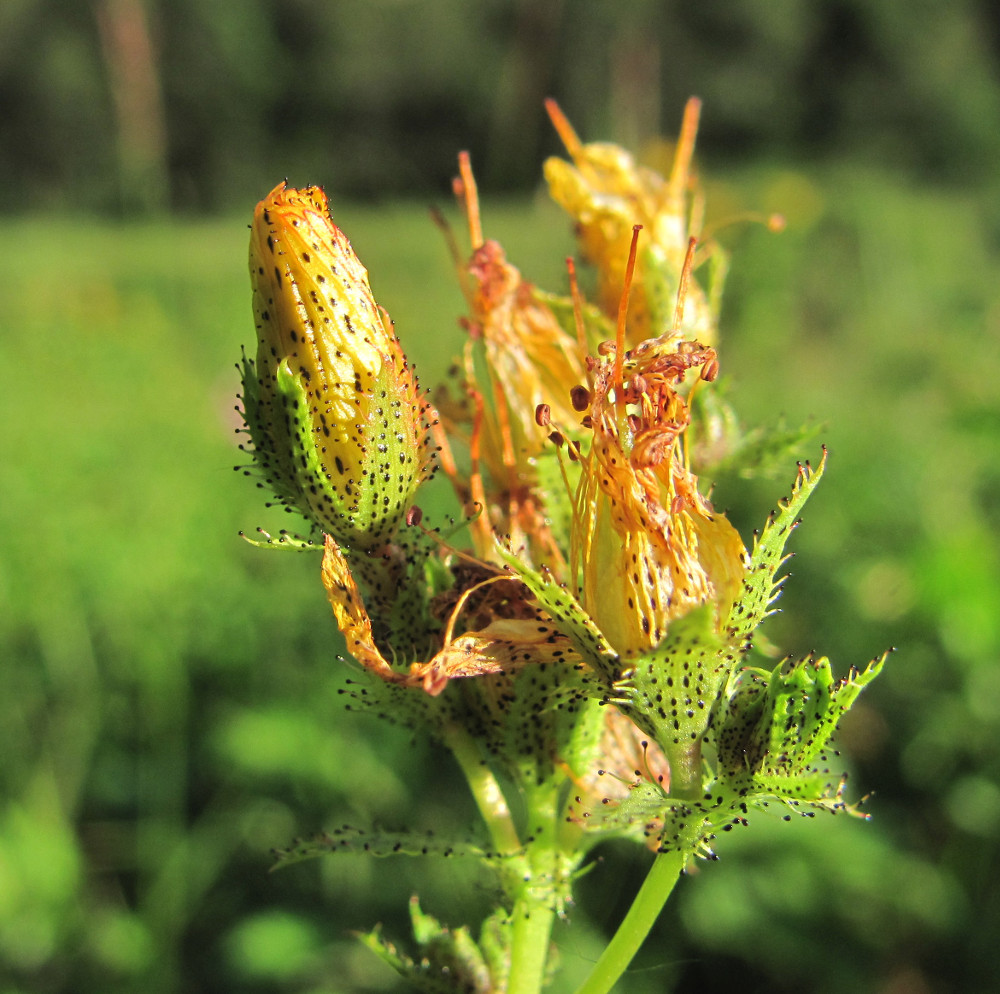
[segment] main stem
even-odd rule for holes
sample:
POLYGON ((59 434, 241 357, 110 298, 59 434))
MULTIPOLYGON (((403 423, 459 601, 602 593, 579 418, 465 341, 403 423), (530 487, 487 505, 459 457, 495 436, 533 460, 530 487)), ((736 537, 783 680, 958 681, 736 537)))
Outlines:
POLYGON ((549 780, 524 791, 528 820, 523 861, 519 860, 511 868, 511 873, 521 874, 510 888, 514 893, 511 927, 510 963, 507 990, 514 994, 540 994, 545 979, 552 928, 562 867, 557 835, 558 827, 558 786, 549 780))
POLYGON ((687 853, 682 850, 658 854, 629 911, 584 984, 577 990, 576 994, 608 994, 629 966, 662 910, 684 866, 687 853))
POLYGON ((507 988, 513 994, 540 994, 545 979, 551 933, 557 901, 555 891, 560 869, 560 852, 558 844, 558 784, 546 781, 524 792, 528 823, 525 841, 521 841, 501 787, 470 736, 460 726, 453 726, 446 731, 445 739, 462 769, 497 852, 504 855, 503 868, 507 892, 512 898, 510 945, 510 969, 507 988))

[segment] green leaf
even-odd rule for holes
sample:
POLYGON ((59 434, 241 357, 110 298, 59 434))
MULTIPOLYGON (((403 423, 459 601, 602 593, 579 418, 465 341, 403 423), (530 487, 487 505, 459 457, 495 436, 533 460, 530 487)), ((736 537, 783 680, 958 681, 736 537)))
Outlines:
POLYGON ((273 870, 311 859, 342 852, 361 852, 381 857, 398 855, 415 856, 495 856, 476 844, 437 836, 432 833, 394 832, 362 829, 350 826, 344 826, 330 832, 324 832, 306 840, 296 840, 288 848, 273 850, 276 861, 273 870))
POLYGON ((528 663, 513 675, 497 674, 480 679, 471 689, 479 693, 484 711, 495 720, 485 722, 480 732, 487 753, 498 758, 506 771, 516 773, 522 783, 546 780, 553 776, 564 778, 563 767, 567 766, 577 775, 584 775, 596 762, 604 721, 599 699, 602 695, 601 686, 581 663, 528 663))
POLYGON ((410 915, 417 952, 415 957, 409 956, 383 937, 378 926, 370 933, 358 935, 361 942, 420 991, 426 994, 489 994, 500 989, 491 971, 489 959, 479 948, 466 927, 451 929, 441 924, 437 919, 421 910, 418 899, 414 896, 410 903, 410 915))
POLYGON ((704 605, 671 622, 667 635, 659 645, 632 663, 631 671, 616 685, 616 695, 612 699, 619 709, 653 737, 665 752, 671 768, 671 793, 700 794, 702 779, 700 748, 715 704, 726 683, 735 658, 715 632, 713 605, 704 605))
POLYGON ((654 736, 664 749, 698 740, 707 728, 711 708, 728 676, 730 661, 719 655, 722 644, 714 629, 712 605, 703 605, 670 623, 667 635, 659 645, 632 663, 630 671, 617 685, 615 703, 638 724, 654 736))
POLYGON ((800 804, 835 808, 844 806, 840 799, 843 778, 817 767, 840 720, 862 691, 882 670, 886 654, 859 671, 853 668, 845 679, 835 682, 828 658, 811 656, 798 661, 785 660, 765 679, 758 670, 743 673, 717 726, 717 750, 720 781, 726 783, 749 803, 773 798, 796 806, 800 804))
POLYGON ((781 416, 773 422, 744 430, 732 406, 726 398, 728 381, 720 380, 712 384, 713 388, 695 391, 692 403, 694 414, 688 435, 695 472, 702 477, 717 478, 720 474, 731 473, 745 479, 774 477, 800 456, 805 443, 817 435, 823 427, 821 422, 811 421, 797 427, 790 427, 781 416))
MULTIPOLYGON (((577 338, 576 317, 572 298, 541 290, 532 286, 532 298, 549 308, 564 331, 573 339, 577 338)), ((586 339, 591 349, 596 348, 597 343, 615 338, 615 324, 595 305, 584 301, 581 313, 586 339)))

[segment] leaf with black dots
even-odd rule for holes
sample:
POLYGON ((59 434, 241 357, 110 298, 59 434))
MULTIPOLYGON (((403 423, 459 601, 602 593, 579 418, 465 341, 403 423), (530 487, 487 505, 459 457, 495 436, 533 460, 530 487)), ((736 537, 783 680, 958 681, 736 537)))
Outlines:
POLYGON ((396 856, 473 856, 482 858, 490 855, 484 848, 466 840, 462 841, 439 836, 430 832, 425 833, 405 831, 397 832, 345 826, 302 840, 296 840, 287 847, 274 850, 275 863, 272 870, 324 856, 345 852, 362 853, 381 857, 396 856))
POLYGON ((764 768, 795 773, 804 771, 827 746, 840 720, 862 691, 881 671, 887 658, 885 654, 871 662, 862 672, 853 667, 845 678, 835 682, 829 660, 825 657, 810 656, 797 662, 787 661, 776 668, 770 679, 765 710, 771 709, 771 720, 764 768))
POLYGON ((535 661, 528 660, 514 672, 485 677, 474 682, 484 720, 479 731, 486 748, 508 775, 526 785, 553 778, 564 779, 566 767, 577 777, 584 775, 597 763, 604 719, 599 682, 567 646, 563 658, 535 661))
POLYGON ((727 679, 734 660, 715 631, 712 605, 704 605, 671 622, 665 639, 652 650, 630 663, 631 669, 627 677, 619 684, 617 698, 612 698, 619 708, 657 741, 673 767, 681 755, 697 749, 708 728, 711 713, 727 679))
POLYGON ((598 835, 594 842, 609 836, 625 836, 641 840, 645 839, 658 838, 662 831, 662 820, 669 810, 671 803, 662 786, 643 779, 637 779, 629 788, 625 796, 619 799, 607 798, 586 813, 586 825, 588 833, 598 835))

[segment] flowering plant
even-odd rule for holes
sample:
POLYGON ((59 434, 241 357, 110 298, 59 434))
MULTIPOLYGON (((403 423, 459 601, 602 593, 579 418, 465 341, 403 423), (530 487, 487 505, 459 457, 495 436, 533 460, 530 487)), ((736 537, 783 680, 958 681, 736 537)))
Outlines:
POLYGON ((805 464, 749 549, 698 479, 722 461, 746 467, 790 451, 807 433, 777 438, 713 429, 736 421, 714 391, 720 369, 718 315, 726 257, 702 228, 703 198, 691 165, 700 105, 689 101, 670 174, 663 178, 614 145, 581 142, 554 102, 547 108, 570 156, 544 165, 550 192, 576 222, 583 257, 596 269, 596 302, 585 301, 570 261, 570 295, 547 294, 523 280, 498 243, 484 237, 471 162, 461 155, 454 189, 469 226, 469 254, 451 244, 468 311, 457 381, 429 397, 421 392, 390 321, 320 189, 276 187, 256 208, 249 252, 258 353, 243 362, 243 409, 255 468, 279 501, 311 523, 312 537, 278 545, 322 545, 322 580, 349 653, 366 674, 353 683, 355 701, 434 737, 455 755, 483 817, 482 841, 345 828, 280 851, 280 863, 362 846, 373 854, 444 852, 481 857, 496 871, 504 898, 479 933, 444 926, 412 904, 416 955, 406 954, 374 930, 363 941, 421 990, 534 994, 549 979, 551 922, 570 908, 573 882, 597 842, 630 837, 655 852, 651 869, 625 919, 580 992, 608 992, 629 964, 683 870, 696 858, 714 858, 714 839, 756 811, 859 813, 844 798, 844 778, 827 770, 824 752, 840 718, 881 667, 884 657, 836 682, 824 657, 768 663, 753 641, 780 588, 785 544, 826 465, 805 464), (426 527, 418 503, 421 485, 436 469, 446 474, 467 516, 463 540, 426 527))

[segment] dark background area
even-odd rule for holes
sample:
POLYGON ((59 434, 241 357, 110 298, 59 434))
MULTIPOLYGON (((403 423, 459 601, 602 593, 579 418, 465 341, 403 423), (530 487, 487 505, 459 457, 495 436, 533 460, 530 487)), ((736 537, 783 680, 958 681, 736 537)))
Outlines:
POLYGON ((244 0, 240 3, 185 0, 8 0, 0 8, 0 106, 4 107, 0 148, 0 211, 47 208, 128 213, 168 208, 190 213, 238 209, 285 172, 319 177, 340 196, 375 198, 436 193, 450 178, 455 148, 468 148, 491 191, 527 191, 537 182, 536 163, 557 144, 538 110, 544 97, 555 96, 582 132, 630 144, 670 130, 686 97, 697 92, 710 108, 701 134, 701 153, 711 163, 852 158, 956 183, 990 179, 1000 151, 997 14, 989 2, 909 3, 899 0, 680 2, 588 0, 428 0, 244 0))
MULTIPOLYGON (((428 387, 460 346, 461 295, 426 203, 447 204, 457 150, 470 149, 485 194, 484 225, 528 276, 550 290, 564 289, 570 223, 540 195, 540 163, 558 149, 540 102, 555 95, 585 140, 619 140, 640 151, 675 133, 688 95, 704 100, 699 152, 711 218, 752 210, 784 212, 786 232, 736 225, 719 236, 733 254, 719 344, 723 375, 746 423, 820 421, 831 464, 793 541, 792 578, 766 633, 784 653, 826 652, 840 674, 895 644, 898 651, 840 735, 853 798, 870 792, 871 821, 754 819, 683 883, 620 990, 629 994, 732 989, 734 973, 745 991, 971 994, 1000 988, 995 939, 1000 933, 1000 334, 1000 37, 991 3, 872 0, 703 3, 350 0, 346 2, 1 0, 0 22, 0 223, 3 227, 0 334, 0 983, 3 994, 356 993, 400 990, 393 976, 350 936, 378 922, 402 940, 410 893, 450 924, 479 920, 493 897, 489 876, 461 860, 391 861, 344 855, 268 874, 271 847, 344 822, 422 829, 475 823, 457 771, 435 748, 343 706, 341 645, 311 557, 252 549, 236 532, 285 525, 234 465, 238 349, 252 340, 245 234, 254 204, 280 179, 323 184, 428 387)), ((570 992, 621 918, 650 860, 643 850, 609 847, 580 887, 578 905, 556 934, 570 992)), ((719 479, 713 494, 748 539, 795 475, 791 464, 774 479, 719 479)), ((440 489, 422 501, 429 520, 454 512, 440 489)))

